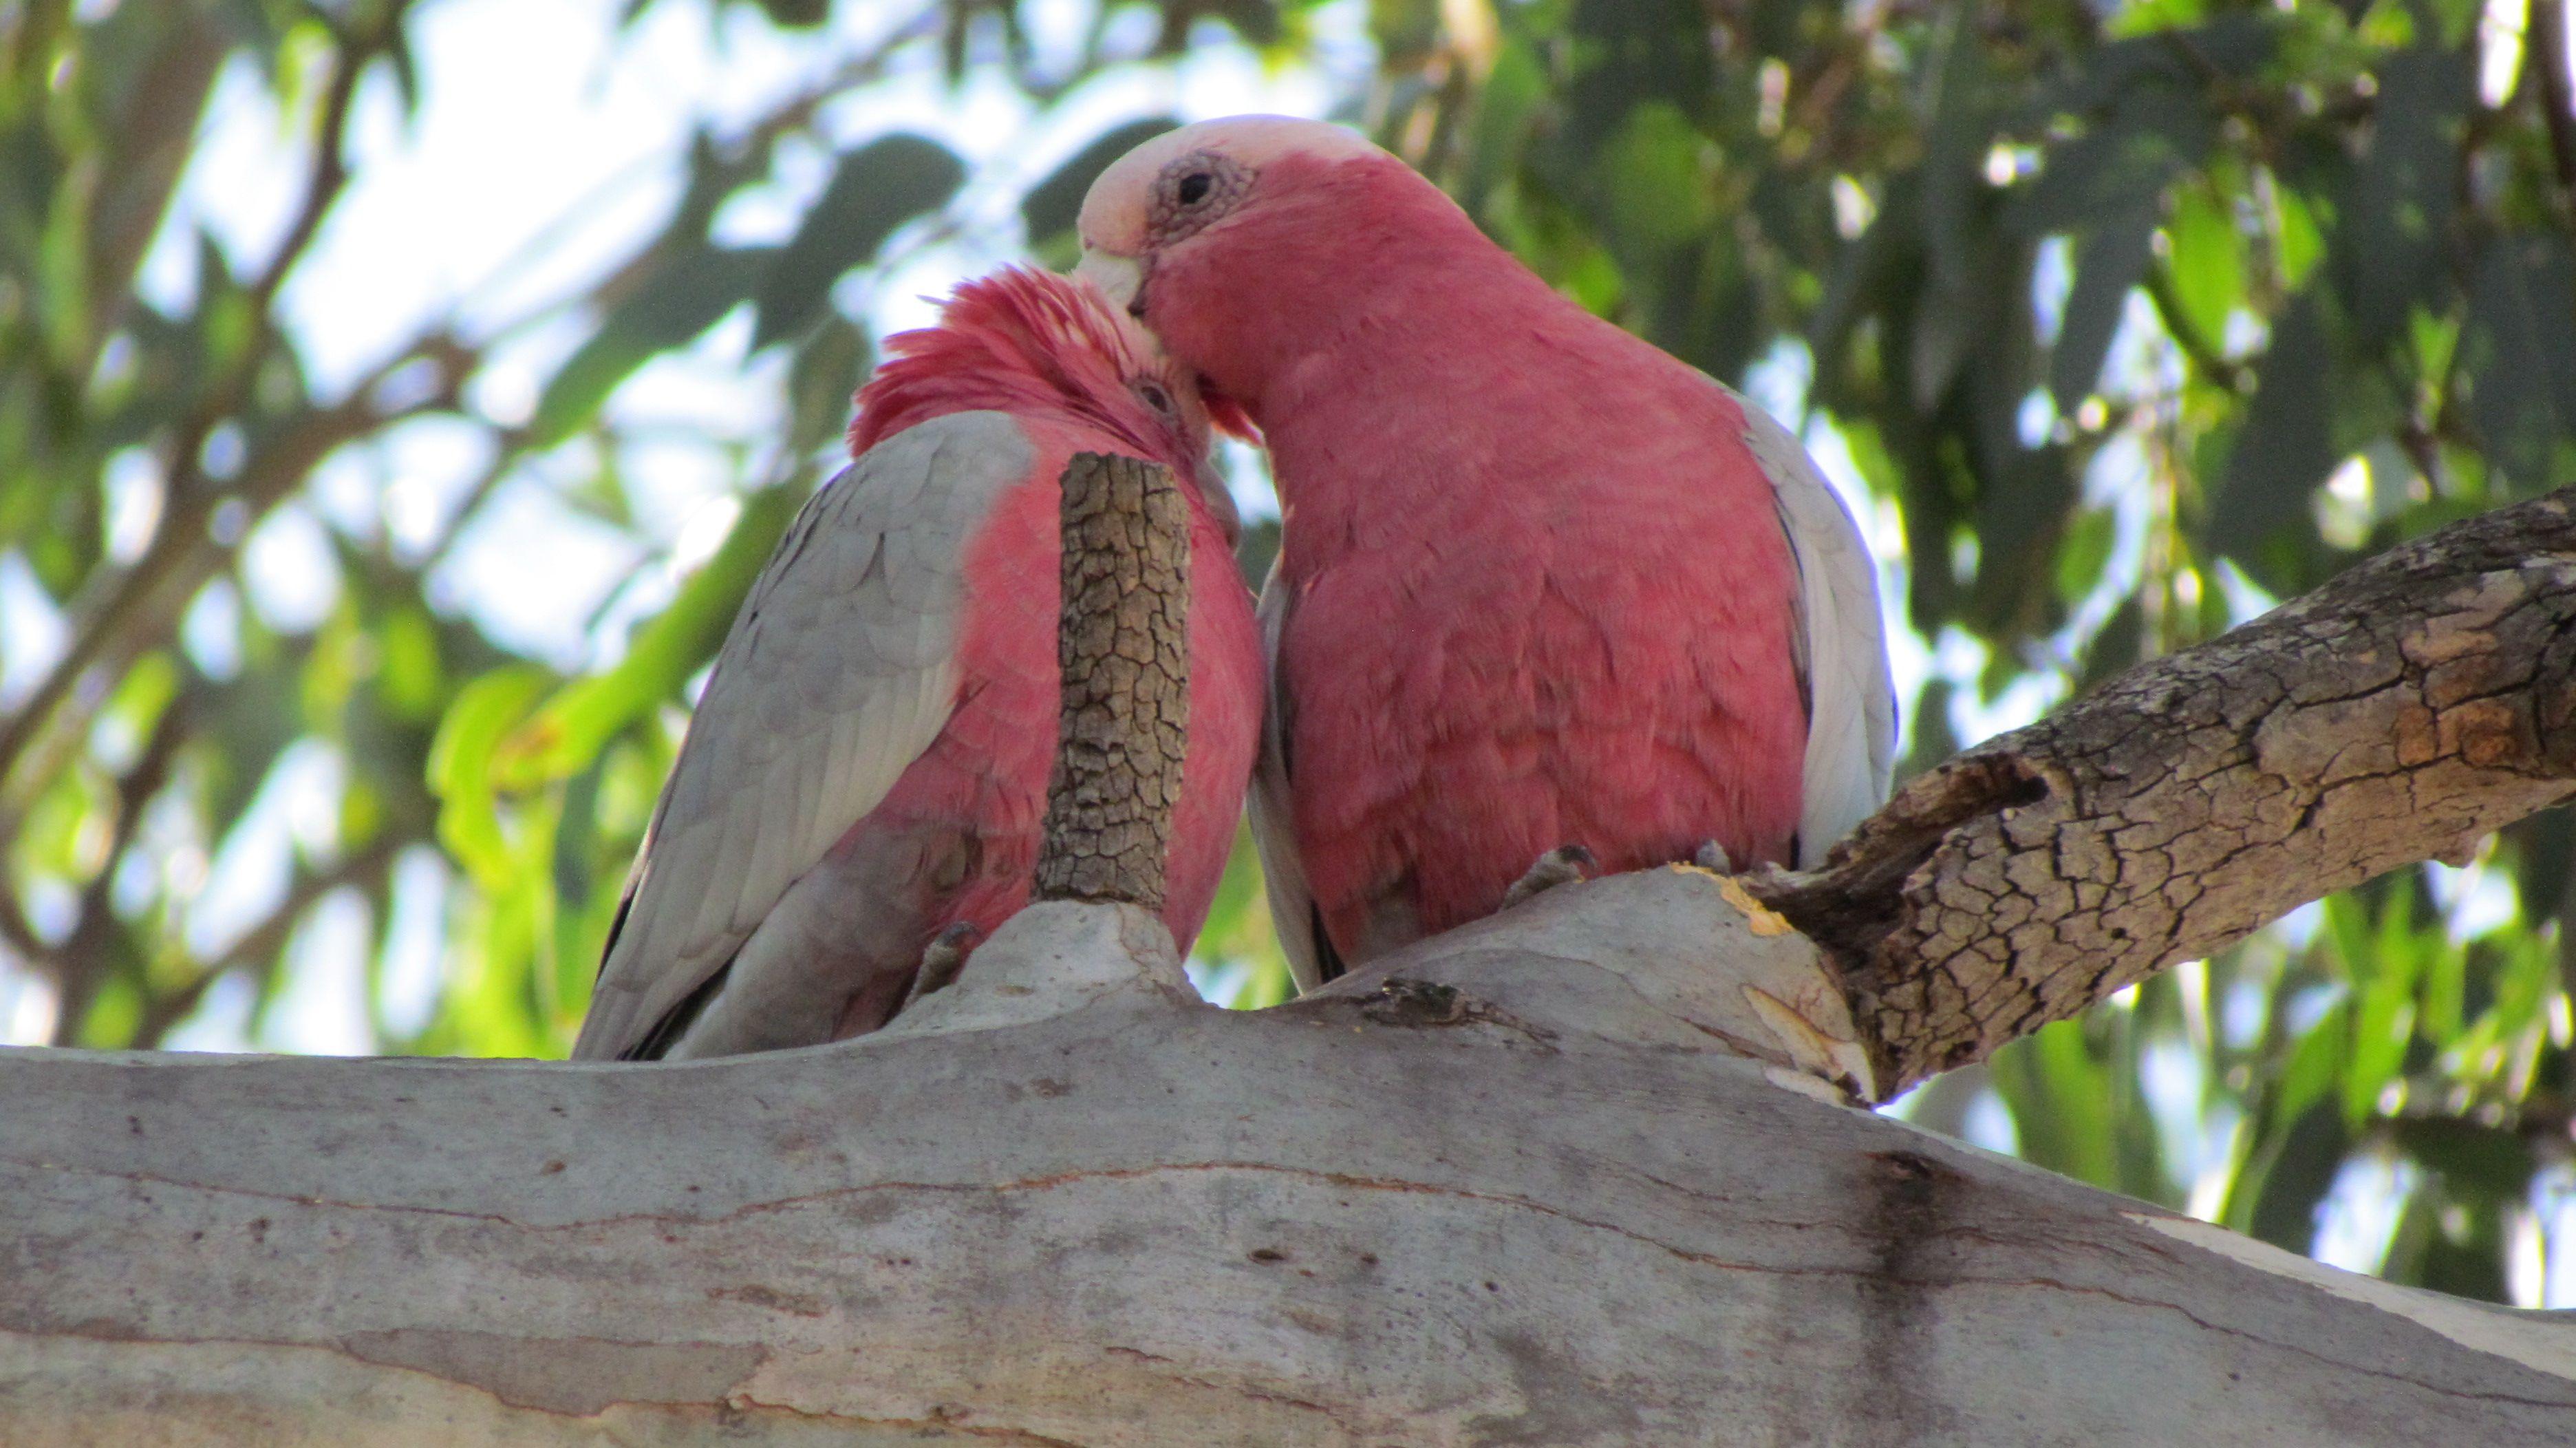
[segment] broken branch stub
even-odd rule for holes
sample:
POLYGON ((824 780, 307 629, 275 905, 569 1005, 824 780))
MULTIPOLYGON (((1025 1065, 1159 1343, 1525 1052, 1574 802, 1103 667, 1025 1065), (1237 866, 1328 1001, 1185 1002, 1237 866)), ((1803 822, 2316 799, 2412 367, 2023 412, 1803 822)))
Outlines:
POLYGON ((1187 506, 1168 468, 1126 456, 1082 452, 1074 457, 1061 478, 1060 731, 1036 873, 1035 898, 1127 902, 1158 912, 1164 903, 1168 840, 1186 755, 1188 696, 1187 620, 1189 544, 1187 506))
POLYGON ((2139 666, 2037 723, 1969 750, 1907 784, 1816 872, 1747 882, 1841 965, 1885 1096, 1974 1060, 2176 962, 2218 951, 2303 903, 2422 859, 2463 857, 2486 835, 2576 792, 2576 488, 2454 524, 2357 566, 2329 584, 2205 645, 2139 666))

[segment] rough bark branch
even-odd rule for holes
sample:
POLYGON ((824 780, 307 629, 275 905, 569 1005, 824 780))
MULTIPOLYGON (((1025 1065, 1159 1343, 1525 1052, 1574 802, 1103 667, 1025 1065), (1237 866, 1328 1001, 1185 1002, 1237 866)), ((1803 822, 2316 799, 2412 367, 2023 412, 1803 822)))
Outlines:
POLYGON ((1882 1097, 2073 1014, 2164 966, 2217 951, 2301 904, 2425 858, 2464 859, 2486 834, 2576 793, 2576 488, 2458 523, 2356 567, 2328 585, 2206 645, 2141 666, 2035 724, 1969 750, 1911 782, 1818 872, 1749 882, 1755 893, 1825 947, 1843 970, 1882 1097))
POLYGON ((1128 456, 1076 454, 1063 475, 1059 656, 1062 683, 1060 733, 1036 873, 1036 898, 1127 902, 1155 912, 1162 908, 1172 809, 1179 796, 1186 748, 1188 696, 1187 620, 1189 543, 1186 505, 1168 468, 1128 456))

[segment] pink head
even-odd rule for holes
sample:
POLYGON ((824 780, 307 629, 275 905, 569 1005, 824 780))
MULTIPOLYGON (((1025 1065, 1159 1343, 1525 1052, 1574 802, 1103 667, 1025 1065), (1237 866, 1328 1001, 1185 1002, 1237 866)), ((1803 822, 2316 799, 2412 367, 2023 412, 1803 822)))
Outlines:
POLYGON ((1259 422, 1268 384, 1322 358, 1337 342, 1425 314, 1393 299, 1414 287, 1448 295, 1501 285, 1504 272, 1536 281, 1490 243, 1444 194, 1393 156, 1345 128, 1323 122, 1271 116, 1241 116, 1193 124, 1151 139, 1114 163, 1092 184, 1078 220, 1084 258, 1076 271, 1152 329, 1172 355, 1195 369, 1220 420, 1238 402, 1259 422))
POLYGON ((1107 302, 1090 281, 1025 268, 1008 267, 960 285, 943 306, 937 326, 898 333, 886 342, 891 356, 857 394, 858 415, 847 436, 854 456, 895 432, 949 413, 987 409, 1055 417, 1110 433, 1136 455, 1165 464, 1195 486, 1230 538, 1238 526, 1230 494, 1210 461, 1210 421, 1191 372, 1168 359, 1151 335, 1107 302))

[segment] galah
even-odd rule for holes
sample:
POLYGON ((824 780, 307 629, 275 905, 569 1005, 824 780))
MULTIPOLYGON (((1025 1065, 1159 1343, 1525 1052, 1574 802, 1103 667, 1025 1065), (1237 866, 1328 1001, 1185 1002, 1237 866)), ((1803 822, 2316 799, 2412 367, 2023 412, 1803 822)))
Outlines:
POLYGON ((1028 900, 1058 727, 1059 477, 1077 452, 1119 453, 1166 464, 1181 479, 1191 526, 1188 749, 1168 854, 1164 920, 1185 950, 1205 918, 1231 845, 1257 743, 1263 684, 1251 599, 1231 559, 1234 511, 1208 460, 1208 422, 1188 373, 1163 359, 1147 335, 1077 279, 1008 269, 958 288, 935 327, 891 338, 892 357, 860 391, 849 465, 804 506, 754 585, 716 660, 627 888, 574 1056, 581 1058, 705 1057, 818 1043, 876 1029, 901 1007, 925 963, 944 971, 1028 900))
POLYGON ((1895 717, 1871 558, 1852 520, 1791 433, 1738 394, 1557 294, 1401 161, 1340 127, 1277 117, 1240 117, 1183 127, 1140 145, 1099 176, 1080 211, 1081 265, 1198 376, 1212 411, 1240 409, 1267 442, 1284 517, 1283 549, 1260 606, 1274 695, 1252 806, 1276 922, 1303 985, 1497 909, 1513 891, 1585 857, 1615 871, 1695 859, 1739 867, 1812 863, 1886 797, 1895 717))

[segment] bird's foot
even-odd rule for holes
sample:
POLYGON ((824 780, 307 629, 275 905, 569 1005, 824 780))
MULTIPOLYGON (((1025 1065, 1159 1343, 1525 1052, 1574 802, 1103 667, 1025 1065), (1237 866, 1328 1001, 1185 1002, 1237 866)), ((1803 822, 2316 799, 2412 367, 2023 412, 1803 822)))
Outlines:
POLYGON ((1712 839, 1701 842, 1692 856, 1692 863, 1699 868, 1721 875, 1731 875, 1736 873, 1728 853, 1718 841, 1712 839))
POLYGON ((1597 865, 1596 856, 1580 844, 1566 844, 1541 855, 1525 873, 1508 888, 1501 905, 1508 910, 1547 890, 1565 884, 1579 882, 1587 878, 1586 872, 1597 865))
POLYGON ((897 1015, 922 999, 954 983, 981 932, 969 922, 959 921, 943 929, 925 949, 911 987, 897 1015))

